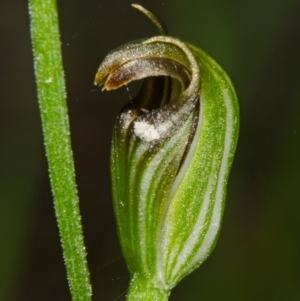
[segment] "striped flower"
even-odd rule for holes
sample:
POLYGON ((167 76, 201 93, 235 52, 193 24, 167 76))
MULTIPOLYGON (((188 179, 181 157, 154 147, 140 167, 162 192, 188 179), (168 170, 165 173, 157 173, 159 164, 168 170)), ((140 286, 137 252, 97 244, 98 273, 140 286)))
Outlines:
POLYGON ((127 300, 159 301, 167 300, 171 289, 183 278, 199 266, 207 257, 214 247, 220 228, 223 213, 227 182, 235 150, 238 133, 238 106, 235 91, 228 76, 212 58, 199 48, 168 36, 159 36, 127 44, 108 54, 100 66, 96 75, 95 83, 107 90, 116 89, 134 80, 145 79, 138 96, 123 109, 117 119, 114 129, 111 160, 111 171, 114 208, 119 237, 123 253, 131 275, 131 282, 127 300))

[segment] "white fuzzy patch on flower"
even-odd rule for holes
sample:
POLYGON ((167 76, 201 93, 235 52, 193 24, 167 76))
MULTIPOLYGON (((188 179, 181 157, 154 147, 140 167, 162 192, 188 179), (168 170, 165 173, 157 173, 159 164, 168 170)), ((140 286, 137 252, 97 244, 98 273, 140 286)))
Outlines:
POLYGON ((143 140, 149 142, 159 139, 160 137, 158 130, 156 129, 154 125, 150 125, 150 124, 144 121, 138 121, 134 123, 134 133, 143 140))
POLYGON ((135 135, 139 137, 141 139, 147 142, 152 142, 150 141, 161 139, 161 138, 166 136, 166 134, 170 131, 172 126, 173 126, 173 123, 169 121, 164 122, 157 125, 150 124, 146 121, 135 121, 134 126, 134 131, 135 135))

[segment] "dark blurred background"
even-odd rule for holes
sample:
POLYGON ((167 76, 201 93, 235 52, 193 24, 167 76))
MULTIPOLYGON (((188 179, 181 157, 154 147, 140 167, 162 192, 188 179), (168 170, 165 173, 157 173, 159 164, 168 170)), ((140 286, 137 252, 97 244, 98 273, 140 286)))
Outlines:
MULTIPOLYGON (((227 71, 235 84, 240 99, 241 115, 240 139, 228 189, 228 195, 222 230, 216 249, 203 265, 180 283, 171 294, 171 301, 207 301, 300 300, 300 81, 300 0, 188 0, 142 0, 138 1, 163 19, 171 35, 192 42, 210 53, 227 71)), ((0 0, 0 67, 0 194, 0 300, 8 301, 66 301, 70 299, 47 173, 34 77, 27 7, 27 0, 0 0)), ((59 0, 58 4, 62 39, 62 46, 67 86, 69 111, 83 225, 94 294, 93 300, 118 301, 124 300, 129 279, 117 238, 111 202, 109 175, 109 157, 112 128, 116 115, 129 98, 126 88, 113 92, 101 92, 93 86, 94 74, 106 53, 117 46, 131 40, 158 35, 155 27, 140 13, 131 8, 129 0, 59 0)), ((130 89, 130 94, 135 95, 137 88, 134 84, 130 89)))

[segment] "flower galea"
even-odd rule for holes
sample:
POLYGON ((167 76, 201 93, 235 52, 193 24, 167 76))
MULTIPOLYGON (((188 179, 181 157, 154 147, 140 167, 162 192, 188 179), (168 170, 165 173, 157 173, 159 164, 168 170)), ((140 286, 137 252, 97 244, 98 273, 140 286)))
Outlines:
MULTIPOLYGON (((131 277, 131 282, 127 300, 167 300, 171 289, 183 278, 199 266, 207 257, 214 247, 220 228, 223 213, 227 182, 236 146, 238 133, 239 112, 236 94, 230 80, 222 68, 204 51, 190 44, 164 34, 160 27, 161 35, 147 39, 132 42, 122 46, 108 54, 101 64, 96 75, 95 84, 106 90, 116 89, 135 80, 144 79, 140 92, 129 104, 125 106, 118 117, 114 128, 111 158, 111 172, 114 209, 121 246, 131 277)), ((143 11, 154 23, 158 23, 156 17, 142 7, 134 6, 143 11)))

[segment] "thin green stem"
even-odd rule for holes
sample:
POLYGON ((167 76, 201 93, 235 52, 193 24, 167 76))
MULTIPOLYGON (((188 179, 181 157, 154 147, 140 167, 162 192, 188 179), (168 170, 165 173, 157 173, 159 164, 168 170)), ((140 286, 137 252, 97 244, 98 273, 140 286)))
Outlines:
POLYGON ((136 274, 132 279, 130 283, 128 294, 127 293, 126 300, 129 301, 168 301, 168 298, 170 294, 170 290, 164 289, 158 286, 153 280, 149 279, 146 278, 138 274, 136 274))
POLYGON ((30 0, 29 5, 31 20, 31 33, 34 55, 35 70, 45 143, 56 213, 70 288, 73 301, 86 301, 91 300, 91 289, 84 245, 79 207, 79 201, 76 186, 72 151, 71 146, 69 125, 66 101, 66 95, 61 53, 56 0, 30 0))

